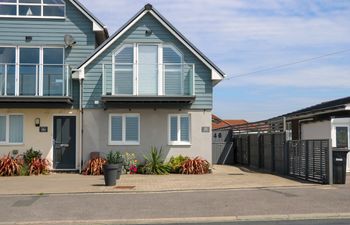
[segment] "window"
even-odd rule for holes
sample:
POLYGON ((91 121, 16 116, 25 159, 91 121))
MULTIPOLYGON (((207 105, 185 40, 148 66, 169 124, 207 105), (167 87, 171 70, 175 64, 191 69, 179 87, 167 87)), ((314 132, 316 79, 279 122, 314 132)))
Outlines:
POLYGON ((169 115, 169 145, 189 145, 190 143, 190 116, 187 114, 171 114, 173 115, 169 115))
POLYGON ((140 118, 139 114, 110 114, 109 123, 109 144, 112 145, 139 145, 140 139, 139 141, 140 131, 140 118))
POLYGON ((177 96, 186 95, 190 95, 191 85, 193 82, 193 74, 194 68, 193 64, 183 64, 183 54, 173 46, 168 44, 138 44, 125 44, 115 52, 113 60, 113 74, 112 95, 143 95, 147 96, 166 95, 177 96))
POLYGON ((9 17, 13 16, 22 17, 31 17, 35 18, 42 17, 60 18, 65 17, 65 4, 64 0, 0 0, 0 16, 5 16, 9 17))
POLYGON ((64 48, 44 47, 0 47, 0 95, 15 96, 63 96, 68 94, 68 89, 67 74, 64 67, 64 48))
POLYGON ((16 48, 14 47, 0 47, 0 95, 13 95, 15 94, 16 66, 16 48))
POLYGON ((22 144, 23 142, 23 115, 0 115, 0 144, 22 144))
POLYGON ((348 141, 349 137, 348 132, 348 127, 343 127, 340 126, 336 127, 336 147, 339 148, 348 148, 348 141))

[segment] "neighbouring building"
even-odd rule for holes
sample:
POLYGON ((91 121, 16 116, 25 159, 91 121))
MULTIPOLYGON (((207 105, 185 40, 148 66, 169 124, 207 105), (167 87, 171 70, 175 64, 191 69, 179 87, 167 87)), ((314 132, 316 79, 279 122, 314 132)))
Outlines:
MULTIPOLYGON (((327 139, 331 140, 331 146, 334 148, 341 148, 350 149, 349 142, 350 144, 350 97, 349 97, 339 99, 322 103, 300 110, 284 115, 287 122, 287 132, 288 140, 308 140, 327 139)), ((348 154, 347 163, 347 171, 350 172, 350 154, 348 154)))
POLYGON ((217 116, 213 114, 212 117, 212 129, 214 130, 219 129, 230 126, 240 125, 247 124, 248 122, 248 121, 240 119, 241 120, 235 120, 229 119, 231 120, 223 119, 222 119, 217 116))
POLYGON ((99 152, 106 153, 110 150, 136 152, 140 156, 147 153, 152 146, 163 147, 167 157, 180 154, 191 156, 201 156, 211 161, 212 157, 211 142, 211 125, 213 93, 213 87, 224 78, 224 73, 192 44, 158 12, 148 4, 110 37, 105 26, 76 0, 50 0, 14 1, 6 0, 0 2, 0 154, 6 154, 13 150, 25 151, 30 148, 41 150, 46 158, 52 162, 52 168, 56 170, 78 170, 89 157, 91 152, 99 152))

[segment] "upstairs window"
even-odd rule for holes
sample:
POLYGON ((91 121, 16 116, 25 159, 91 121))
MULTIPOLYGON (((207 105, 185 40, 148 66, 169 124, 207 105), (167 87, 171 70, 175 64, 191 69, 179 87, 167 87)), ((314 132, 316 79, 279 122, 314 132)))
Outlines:
POLYGON ((7 17, 28 17, 35 18, 42 17, 61 18, 65 17, 65 4, 64 0, 0 0, 0 16, 7 17))

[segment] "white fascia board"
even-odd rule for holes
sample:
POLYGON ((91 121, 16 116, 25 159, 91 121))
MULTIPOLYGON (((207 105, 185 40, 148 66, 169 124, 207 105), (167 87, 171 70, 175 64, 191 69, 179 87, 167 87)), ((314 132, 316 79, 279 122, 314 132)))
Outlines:
POLYGON ((121 36, 131 27, 143 17, 147 12, 148 11, 146 11, 142 13, 133 21, 126 27, 117 35, 111 40, 102 48, 92 57, 81 66, 81 70, 82 68, 84 70, 85 67, 93 61, 103 52, 108 48, 121 36))
POLYGON ((219 81, 223 80, 225 78, 219 74, 215 69, 211 69, 211 76, 212 80, 219 81))
POLYGON ((196 51, 186 42, 170 27, 155 13, 153 11, 149 11, 163 26, 167 28, 168 31, 172 34, 183 44, 198 58, 209 68, 211 69, 212 73, 212 80, 222 80, 223 78, 218 71, 214 68, 196 51))
POLYGON ((74 2, 75 1, 70 0, 71 3, 82 13, 93 23, 93 31, 104 31, 104 27, 103 27, 97 23, 95 19, 93 18, 82 9, 79 5, 74 2))

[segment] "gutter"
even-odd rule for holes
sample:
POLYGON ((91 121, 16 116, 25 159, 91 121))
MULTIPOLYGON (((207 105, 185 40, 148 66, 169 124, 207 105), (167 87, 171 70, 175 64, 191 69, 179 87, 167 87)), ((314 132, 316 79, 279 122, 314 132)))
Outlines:
POLYGON ((287 120, 288 121, 296 119, 304 119, 306 118, 315 116, 327 113, 337 112, 350 110, 350 109, 347 108, 349 107, 344 107, 336 109, 330 110, 332 109, 328 110, 327 110, 311 113, 298 116, 289 116, 287 115, 285 116, 287 120))

